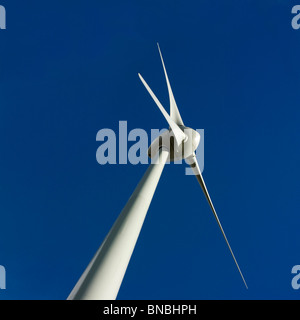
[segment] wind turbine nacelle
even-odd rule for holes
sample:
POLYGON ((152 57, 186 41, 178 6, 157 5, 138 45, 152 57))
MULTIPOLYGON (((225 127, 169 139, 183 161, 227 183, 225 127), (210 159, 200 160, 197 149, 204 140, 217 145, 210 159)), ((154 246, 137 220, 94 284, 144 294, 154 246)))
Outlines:
POLYGON ((198 146, 200 142, 200 134, 196 131, 188 127, 179 126, 186 136, 184 141, 178 146, 177 146, 173 131, 169 130, 164 132, 153 141, 148 150, 148 156, 153 159, 161 148, 165 148, 169 150, 169 156, 168 161, 178 161, 189 157, 193 155, 198 146))

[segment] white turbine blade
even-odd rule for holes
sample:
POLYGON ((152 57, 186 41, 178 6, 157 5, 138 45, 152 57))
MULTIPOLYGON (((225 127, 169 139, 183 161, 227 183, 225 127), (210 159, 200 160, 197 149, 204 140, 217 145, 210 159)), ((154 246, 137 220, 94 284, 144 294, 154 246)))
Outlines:
POLYGON ((173 93, 171 87, 166 70, 164 62, 160 48, 158 42, 157 44, 158 48, 162 63, 164 71, 168 89, 170 104, 170 116, 174 122, 178 125, 184 125, 178 109, 173 93))
POLYGON ((235 263, 246 287, 248 290, 248 287, 242 273, 237 261, 231 248, 221 224, 208 192, 203 178, 196 158, 197 157, 193 156, 188 159, 188 161, 200 185, 209 204, 217 222, 220 228, 224 238, 227 244, 235 263))
POLYGON ((179 146, 185 138, 185 134, 171 118, 159 101, 146 82, 140 74, 138 73, 139 76, 142 82, 149 93, 157 105, 167 121, 171 128, 174 134, 176 142, 177 142, 177 146, 179 146))

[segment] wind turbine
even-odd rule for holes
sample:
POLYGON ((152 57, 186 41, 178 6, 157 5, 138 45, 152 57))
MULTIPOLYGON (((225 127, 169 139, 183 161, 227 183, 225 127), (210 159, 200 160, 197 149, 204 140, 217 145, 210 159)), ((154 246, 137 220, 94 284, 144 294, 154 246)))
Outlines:
POLYGON ((128 265, 153 196, 166 162, 185 159, 192 169, 201 187, 218 224, 239 272, 246 287, 248 289, 246 282, 236 259, 226 236, 213 204, 209 195, 196 158, 195 153, 200 141, 200 136, 198 132, 191 128, 185 126, 183 122, 180 114, 172 91, 159 45, 157 44, 166 79, 170 103, 170 114, 168 114, 146 82, 139 73, 138 76, 162 113, 169 125, 169 130, 163 133, 153 141, 148 150, 148 154, 153 160, 149 167, 98 250, 82 275, 68 297, 69 300, 112 300, 116 298, 128 265))

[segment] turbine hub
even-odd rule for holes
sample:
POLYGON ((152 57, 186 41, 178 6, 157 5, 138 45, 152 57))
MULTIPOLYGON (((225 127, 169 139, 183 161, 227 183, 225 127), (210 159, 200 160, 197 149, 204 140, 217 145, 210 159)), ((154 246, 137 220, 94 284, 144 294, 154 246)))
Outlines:
POLYGON ((183 126, 179 126, 184 133, 185 137, 184 141, 178 146, 174 137, 174 133, 171 129, 164 132, 153 141, 148 150, 148 155, 150 158, 154 158, 159 150, 163 147, 169 149, 169 156, 168 161, 177 161, 188 158, 193 155, 198 146, 200 142, 200 134, 195 130, 188 127, 183 126))

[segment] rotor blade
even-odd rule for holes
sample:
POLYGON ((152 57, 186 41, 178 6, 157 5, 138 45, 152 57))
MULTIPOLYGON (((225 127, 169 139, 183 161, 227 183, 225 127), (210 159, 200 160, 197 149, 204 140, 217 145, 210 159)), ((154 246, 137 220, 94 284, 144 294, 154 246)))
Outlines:
POLYGON ((157 105, 167 121, 173 131, 178 147, 181 143, 185 138, 185 134, 171 118, 159 101, 146 82, 140 74, 138 73, 139 76, 142 82, 153 99, 157 105))
POLYGON ((202 189, 209 204, 217 222, 220 228, 224 238, 227 244, 235 263, 246 287, 248 290, 248 287, 242 273, 240 268, 236 259, 223 229, 220 221, 214 207, 208 192, 203 178, 196 158, 197 157, 193 156, 188 159, 188 161, 202 189))
POLYGON ((166 70, 164 62, 160 48, 158 42, 157 44, 158 48, 162 63, 164 71, 168 89, 170 104, 170 116, 174 121, 177 125, 184 125, 181 117, 175 100, 170 84, 166 70))

